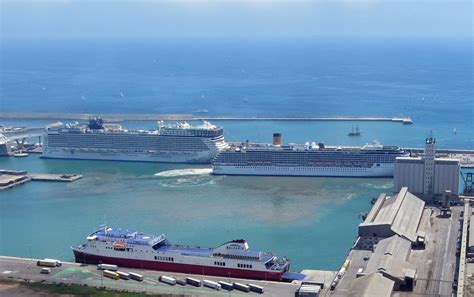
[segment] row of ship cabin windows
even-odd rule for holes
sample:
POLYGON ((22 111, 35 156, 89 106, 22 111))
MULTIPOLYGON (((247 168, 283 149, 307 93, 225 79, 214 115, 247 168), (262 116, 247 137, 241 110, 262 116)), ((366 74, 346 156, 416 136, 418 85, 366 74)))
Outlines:
POLYGON ((303 163, 322 163, 329 162, 333 163, 333 160, 337 160, 339 162, 358 162, 363 163, 388 162, 394 162, 395 158, 383 158, 378 157, 370 158, 357 157, 351 158, 303 158, 299 157, 289 158, 255 159, 239 158, 240 159, 230 158, 223 158, 219 156, 216 161, 222 163, 255 163, 253 162, 262 163, 286 163, 290 162, 303 163))
MULTIPOLYGON (((290 150, 283 151, 273 150, 251 151, 247 150, 244 154, 250 157, 274 157, 289 156, 293 156, 320 157, 332 157, 336 156, 338 157, 361 156, 365 156, 369 157, 378 156, 390 156, 403 154, 399 151, 387 152, 378 152, 370 151, 372 152, 356 151, 346 152, 338 151, 326 152, 322 151, 290 150)), ((227 156, 239 157, 243 154, 238 154, 231 151, 227 156)))
POLYGON ((187 143, 174 144, 144 145, 146 144, 129 143, 131 144, 123 143, 106 143, 100 144, 93 142, 83 142, 79 143, 49 143, 47 147, 57 147, 88 148, 116 149, 133 148, 149 150, 161 150, 176 149, 178 146, 181 150, 192 149, 207 149, 207 146, 203 144, 187 143))
POLYGON ((205 147, 205 144, 201 142, 167 142, 155 143, 123 142, 107 142, 85 141, 79 142, 49 142, 49 146, 68 146, 79 147, 87 145, 87 147, 136 147, 155 148, 183 146, 198 147, 205 147))
MULTIPOLYGON (((238 263, 237 266, 239 268, 252 268, 252 265, 250 264, 242 264, 238 263)), ((214 265, 219 266, 226 266, 226 263, 224 262, 215 261, 214 264, 214 265)))
MULTIPOLYGON (((236 168, 245 169, 263 169, 275 171, 274 170, 286 171, 289 169, 288 168, 261 166, 235 166, 236 168)), ((355 167, 341 166, 337 167, 333 166, 324 166, 327 170, 332 171, 338 171, 342 169, 346 171, 357 171, 361 169, 370 168, 368 167, 355 167)), ((310 170, 319 170, 322 166, 318 167, 308 167, 298 168, 298 170, 304 169, 309 171, 310 170)), ((376 164, 377 167, 381 166, 379 165, 381 164, 376 164)))
POLYGON ((215 131, 195 131, 197 130, 191 131, 187 131, 177 130, 175 131, 169 130, 162 132, 162 136, 169 136, 173 135, 184 136, 206 137, 215 137, 220 135, 219 131, 213 132, 215 131))
MULTIPOLYGON (((117 247, 104 247, 107 249, 112 249, 116 251, 123 251, 132 252, 134 251, 133 248, 117 247)), ((143 252, 143 250, 140 251, 143 252)), ((137 251, 139 250, 134 250, 137 251)), ((146 252, 148 252, 147 250, 146 252)))
MULTIPOLYGON (((115 156, 119 154, 131 154, 138 153, 142 154, 149 153, 151 152, 150 151, 144 150, 137 150, 121 149, 119 150, 115 149, 93 148, 72 148, 74 149, 63 148, 63 151, 72 153, 73 154, 76 152, 82 153, 83 152, 87 152, 106 154, 115 156)), ((180 150, 179 153, 181 155, 186 154, 191 155, 196 153, 194 152, 198 152, 201 150, 196 150, 191 148, 191 149, 180 150)), ((170 149, 166 150, 160 150, 152 152, 151 153, 154 153, 159 155, 163 154, 167 154, 171 151, 176 152, 176 150, 173 150, 170 149)))
POLYGON ((275 156, 271 157, 263 156, 262 157, 256 156, 246 156, 242 155, 237 158, 233 156, 220 155, 219 161, 224 162, 250 162, 254 161, 265 162, 274 162, 290 160, 318 161, 332 160, 335 159, 343 161, 375 161, 380 160, 393 162, 398 155, 392 155, 366 156, 362 155, 346 156, 334 156, 330 157, 326 156, 296 156, 298 155, 290 156, 275 156))
MULTIPOLYGON (((135 249, 131 248, 113 247, 104 247, 107 249, 112 249, 116 251, 122 251, 133 252, 134 250, 135 249)), ((165 257, 155 256, 156 261, 157 260, 170 261, 174 261, 174 259, 169 257, 165 257), (167 260, 170 259, 172 260, 167 260)), ((136 252, 140 251, 139 250, 135 250, 136 252)), ((149 251, 145 250, 146 253, 149 253, 147 252, 149 251)), ((96 247, 92 245, 90 245, 93 247, 96 247)), ((143 250, 140 250, 141 253, 143 250)))
POLYGON ((174 258, 173 257, 169 257, 155 256, 155 258, 154 256, 155 260, 163 261, 174 262, 174 258))
POLYGON ((48 143, 55 142, 65 142, 72 143, 83 142, 106 143, 116 142, 117 143, 139 143, 145 141, 148 143, 160 143, 164 142, 171 143, 197 143, 202 142, 202 139, 190 138, 185 138, 179 137, 173 138, 167 137, 166 139, 160 138, 151 138, 145 139, 141 137, 136 137, 128 135, 124 137, 96 137, 92 136, 82 137, 65 137, 61 136, 57 137, 48 137, 48 143))

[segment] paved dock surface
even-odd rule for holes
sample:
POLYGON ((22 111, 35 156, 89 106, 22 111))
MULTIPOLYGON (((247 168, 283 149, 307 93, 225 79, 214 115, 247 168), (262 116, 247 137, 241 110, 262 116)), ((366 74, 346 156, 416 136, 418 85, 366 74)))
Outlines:
POLYGON ((77 174, 56 174, 36 173, 29 173, 28 176, 34 181, 44 181, 65 182, 72 182, 82 178, 84 176, 77 174))
MULTIPOLYGON (((417 268, 416 284, 412 292, 393 291, 392 296, 402 297, 415 296, 452 296, 454 278, 456 267, 456 246, 460 214, 463 208, 459 206, 451 207, 452 213, 451 217, 441 217, 439 208, 433 207, 426 207, 423 212, 419 228, 420 231, 426 232, 426 248, 423 250, 412 250, 408 259, 408 262, 415 264, 417 268)), ((341 280, 329 296, 347 296, 356 277, 357 271, 361 268, 366 269, 368 260, 374 253, 370 250, 359 250, 355 249, 350 252, 348 257, 350 264, 341 280)))
POLYGON ((132 280, 113 280, 102 276, 102 271, 97 270, 95 265, 83 265, 75 263, 63 262, 63 266, 51 268, 51 274, 40 274, 41 267, 36 265, 37 259, 30 259, 0 256, 0 279, 9 279, 28 280, 53 284, 77 284, 82 285, 86 284, 93 287, 105 287, 109 289, 151 293, 172 294, 191 296, 284 296, 293 296, 299 284, 294 283, 286 283, 262 281, 194 275, 146 270, 122 268, 118 269, 121 271, 138 273, 144 276, 144 282, 139 282, 132 280), (186 277, 192 277, 200 280, 205 279, 216 281, 237 282, 246 284, 249 283, 264 287, 265 293, 259 294, 251 292, 247 293, 234 290, 230 292, 225 290, 218 291, 204 287, 197 288, 189 285, 183 286, 178 285, 172 286, 159 282, 159 277, 163 275, 170 276, 182 279, 186 277))
POLYGON ((28 177, 24 175, 19 175, 1 174, 0 172, 0 191, 8 189, 22 184, 31 181, 31 178, 28 177))
POLYGON ((419 230, 426 232, 426 237, 427 241, 425 250, 412 250, 408 261, 416 265, 417 269, 416 283, 413 292, 398 292, 392 296, 419 296, 423 295, 430 296, 452 296, 454 278, 456 267, 456 245, 459 223, 460 214, 462 210, 461 206, 451 207, 452 211, 451 217, 446 218, 440 217, 439 209, 435 208, 428 208, 424 211, 419 230))

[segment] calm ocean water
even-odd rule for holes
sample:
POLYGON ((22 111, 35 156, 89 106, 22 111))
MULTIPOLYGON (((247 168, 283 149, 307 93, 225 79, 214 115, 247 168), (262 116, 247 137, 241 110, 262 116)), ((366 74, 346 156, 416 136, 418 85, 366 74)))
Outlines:
MULTIPOLYGON (((414 125, 391 123, 358 123, 364 134, 359 140, 346 137, 354 122, 215 122, 224 126, 227 140, 270 142, 272 132, 283 132, 284 142, 322 141, 333 144, 363 144, 376 139, 385 144, 420 147, 431 129, 442 147, 474 149, 472 86, 472 44, 459 42, 449 43, 425 42, 410 43, 342 42, 315 42, 298 44, 279 43, 245 44, 226 43, 98 44, 29 44, 3 45, 1 49, 0 88, 0 111, 123 113, 193 113, 198 109, 208 109, 210 115, 285 115, 300 116, 323 115, 405 115, 413 117, 414 125)), ((108 162, 45 160, 31 156, 25 159, 0 158, 0 168, 23 169, 33 172, 84 173, 84 179, 70 184, 32 182, 0 193, 0 254, 21 256, 73 258, 68 246, 83 242, 85 236, 105 220, 111 225, 156 233, 165 232, 172 242, 214 246, 231 239, 245 238, 257 249, 273 251, 292 258, 294 269, 310 268, 337 269, 355 238, 360 213, 370 209, 370 200, 383 191, 392 192, 391 179, 340 179, 328 178, 212 177, 206 168, 178 165, 108 162)), ((124 126, 150 128, 156 124, 151 122, 124 122, 124 126)), ((38 124, 46 121, 10 121, 1 124, 38 124)))
POLYGON ((112 226, 123 227, 156 233, 165 233, 171 242, 206 246, 216 246, 231 239, 246 238, 254 248, 276 252, 292 258, 294 269, 308 268, 335 269, 343 259, 355 238, 360 213, 370 209, 370 200, 381 191, 391 191, 392 184, 390 179, 361 179, 242 177, 215 177, 208 174, 208 169, 143 163, 43 160, 31 155, 28 159, 0 158, 0 167, 45 172, 81 172, 85 176, 82 180, 68 184, 32 182, 1 193, 1 213, 0 222, 0 254, 26 256, 40 257, 56 257, 67 260, 73 259, 69 246, 85 241, 85 236, 105 221, 112 226))

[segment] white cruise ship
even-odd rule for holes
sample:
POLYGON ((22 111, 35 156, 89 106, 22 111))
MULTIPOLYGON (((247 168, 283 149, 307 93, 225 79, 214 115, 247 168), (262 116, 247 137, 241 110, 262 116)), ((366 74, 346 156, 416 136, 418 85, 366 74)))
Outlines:
POLYGON ((280 176, 320 176, 343 177, 393 177, 395 158, 409 155, 397 146, 384 146, 376 142, 359 147, 341 146, 326 146, 321 143, 314 143, 281 145, 281 134, 275 133, 273 144, 261 144, 245 143, 231 144, 229 148, 222 151, 213 161, 213 175, 257 175, 280 176))
POLYGON ((42 158, 105 160, 133 161, 207 164, 222 150, 228 148, 228 144, 224 141, 223 129, 207 122, 197 126, 193 126, 187 123, 180 123, 173 125, 166 125, 160 122, 157 130, 127 130, 116 124, 104 124, 101 118, 94 117, 89 120, 89 125, 69 124, 55 128, 48 128, 45 134, 42 158))

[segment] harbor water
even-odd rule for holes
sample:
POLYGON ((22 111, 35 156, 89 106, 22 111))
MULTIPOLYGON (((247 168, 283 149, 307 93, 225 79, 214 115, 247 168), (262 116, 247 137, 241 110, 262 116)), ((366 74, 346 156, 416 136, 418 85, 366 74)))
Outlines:
POLYGON ((216 246, 229 240, 243 238, 255 249, 273 251, 290 258, 294 269, 313 267, 335 269, 350 247, 355 235, 360 213, 369 210, 371 199, 381 191, 390 191, 393 183, 388 179, 360 179, 244 177, 211 176, 209 168, 143 163, 97 161, 44 160, 32 155, 25 159, 11 158, 0 158, 0 167, 41 172, 80 172, 85 177, 73 183, 32 182, 1 193, 0 205, 2 210, 0 221, 0 254, 5 255, 44 257, 55 257, 65 260, 73 260, 70 245, 82 243, 87 235, 104 222, 118 228, 123 227, 154 233, 165 233, 171 242, 204 246, 216 246))
MULTIPOLYGON (((335 178, 212 176, 210 167, 170 164, 42 159, 35 153, 26 158, 0 158, 0 168, 49 173, 78 173, 84 175, 83 179, 70 183, 31 182, 0 193, 0 254, 5 255, 43 257, 57 257, 64 260, 73 260, 69 246, 85 241, 85 236, 104 222, 116 228, 127 228, 154 233, 165 233, 172 242, 205 246, 216 246, 229 240, 244 238, 256 249, 276 252, 291 259, 293 268, 298 270, 304 268, 337 269, 355 239, 357 226, 360 221, 360 215, 370 209, 370 201, 381 192, 392 192, 393 183, 391 179, 367 178, 335 178)), ((343 136, 349 123, 316 122, 222 122, 226 129, 226 139, 242 141, 246 137, 260 141, 271 141, 271 132, 275 129, 283 132, 288 141, 301 142, 309 135, 324 135, 334 143, 338 139, 344 140, 345 144, 362 144, 373 135, 380 135, 385 144, 396 144, 396 139, 403 139, 405 146, 422 146, 423 136, 416 125, 403 125, 399 123, 364 123, 366 136, 358 140, 343 136)), ((154 128, 157 123, 149 122, 123 122, 126 128, 154 128)), ((463 137, 446 133, 449 143, 463 137)), ((38 124, 38 121, 16 121, 17 124, 38 124)))
MULTIPOLYGON (((462 43, 411 42, 406 44, 380 43, 329 43, 287 44, 203 44, 188 46, 168 44, 107 45, 61 44, 5 45, 2 49, 3 62, 1 70, 0 112, 165 113, 194 113, 200 109, 209 109, 208 115, 259 116, 375 115, 380 116, 409 115, 414 121, 413 125, 385 122, 328 122, 222 121, 214 123, 224 126, 226 139, 232 141, 271 142, 272 132, 280 132, 285 143, 323 142, 327 144, 361 145, 376 139, 384 144, 420 148, 431 130, 442 148, 474 149, 472 88, 471 45, 462 43), (362 131, 362 137, 347 137, 348 133, 356 123, 362 131)), ((392 192, 392 179, 255 177, 211 176, 209 167, 165 164, 96 161, 44 160, 35 155, 24 158, 0 158, 0 168, 46 173, 78 173, 85 177, 72 183, 31 182, 0 193, 0 255, 73 259, 70 245, 82 243, 86 236, 104 222, 116 228, 126 228, 153 233, 165 233, 171 242, 204 246, 216 246, 231 239, 246 238, 254 249, 275 252, 292 260, 292 269, 314 268, 335 270, 340 266, 355 239, 360 214, 371 209, 370 201, 381 192, 392 192)), ((35 125, 49 121, 1 120, 0 125, 35 125)), ((155 128, 154 122, 123 122, 125 128, 155 128)))

